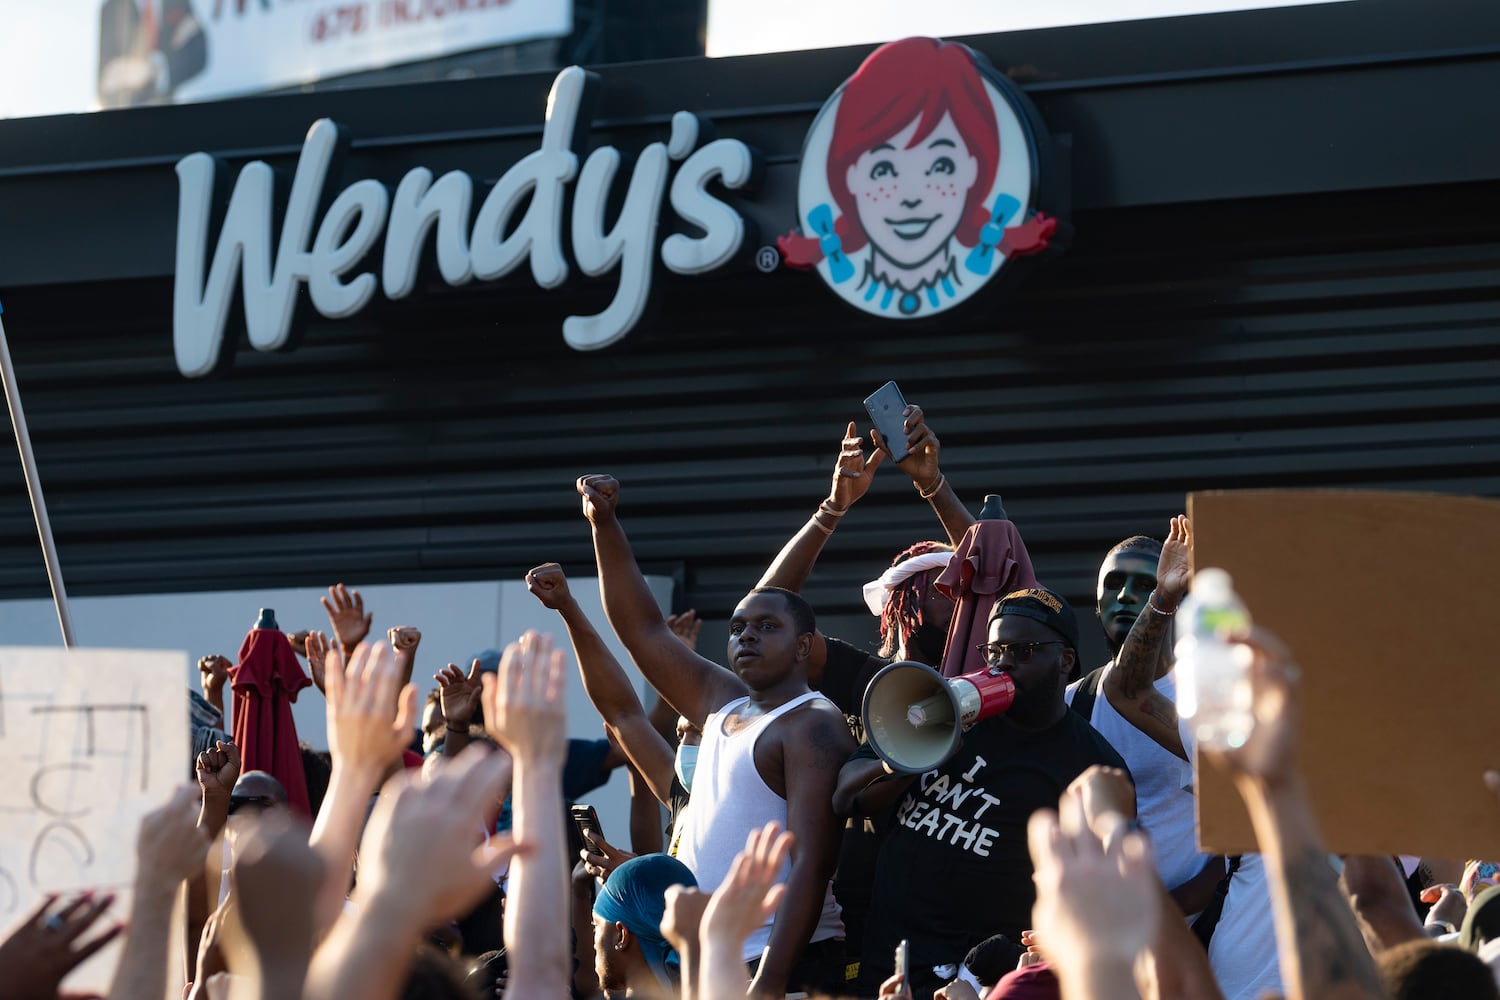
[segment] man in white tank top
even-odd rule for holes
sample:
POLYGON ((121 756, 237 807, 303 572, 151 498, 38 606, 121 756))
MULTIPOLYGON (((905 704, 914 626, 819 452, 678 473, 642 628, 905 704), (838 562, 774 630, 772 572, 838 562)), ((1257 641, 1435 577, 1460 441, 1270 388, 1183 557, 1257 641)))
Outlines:
POLYGON ((602 595, 608 619, 648 682, 703 734, 689 804, 679 816, 671 852, 691 870, 705 893, 718 887, 750 832, 771 820, 782 822, 795 837, 783 903, 772 921, 749 938, 746 961, 760 959, 751 988, 756 995, 773 998, 809 986, 841 992, 843 961, 838 945, 844 931, 829 886, 843 826, 830 804, 839 771, 856 745, 841 713, 832 703, 808 689, 807 669, 815 632, 813 611, 799 595, 775 588, 756 589, 740 602, 731 620, 728 659, 733 673, 689 650, 669 629, 637 565, 627 538, 615 515, 620 486, 611 476, 593 475, 578 480, 584 511, 592 526, 602 595), (804 949, 822 961, 797 966, 804 949))

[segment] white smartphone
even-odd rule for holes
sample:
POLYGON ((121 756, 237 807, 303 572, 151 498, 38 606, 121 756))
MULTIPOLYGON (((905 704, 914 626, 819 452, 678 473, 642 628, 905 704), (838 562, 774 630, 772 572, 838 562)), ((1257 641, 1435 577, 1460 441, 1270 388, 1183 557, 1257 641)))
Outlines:
POLYGON ((864 402, 865 406, 875 428, 881 435, 892 458, 898 462, 907 457, 905 422, 904 411, 907 405, 896 383, 889 381, 869 396, 864 402))

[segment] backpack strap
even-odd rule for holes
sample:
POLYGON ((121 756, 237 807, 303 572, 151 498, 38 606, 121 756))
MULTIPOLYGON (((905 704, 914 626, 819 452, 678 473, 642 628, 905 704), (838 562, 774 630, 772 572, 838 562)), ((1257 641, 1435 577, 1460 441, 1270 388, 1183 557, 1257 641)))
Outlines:
POLYGON ((1073 710, 1082 716, 1085 721, 1091 721, 1093 708, 1100 690, 1103 674, 1106 667, 1099 667, 1085 676, 1081 685, 1075 693, 1071 705, 1073 710))

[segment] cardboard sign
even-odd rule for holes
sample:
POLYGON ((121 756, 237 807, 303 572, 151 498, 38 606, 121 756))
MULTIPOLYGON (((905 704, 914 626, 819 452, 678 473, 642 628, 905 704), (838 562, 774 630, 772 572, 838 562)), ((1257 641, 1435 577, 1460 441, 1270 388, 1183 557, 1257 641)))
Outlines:
MULTIPOLYGON (((128 916, 135 871, 135 838, 143 815, 161 805, 175 788, 192 778, 186 681, 188 670, 186 653, 0 647, 0 798, 0 933, 7 932, 49 892, 71 894, 88 888, 120 897, 84 939, 128 916)), ((69 988, 105 990, 120 949, 117 941, 67 978, 69 988)))
MULTIPOLYGON (((1303 671, 1300 761, 1326 847, 1335 853, 1416 854, 1449 860, 1492 856, 1500 833, 1500 806, 1481 782, 1484 769, 1500 767, 1500 750, 1487 714, 1500 699, 1495 640, 1496 567, 1500 565, 1500 502, 1474 498, 1366 491, 1247 491, 1192 494, 1187 505, 1194 529, 1194 566, 1226 569, 1255 620, 1287 642, 1303 671)), ((1198 822, 1201 849, 1217 853, 1251 852, 1257 848, 1247 813, 1226 772, 1198 755, 1198 822)))

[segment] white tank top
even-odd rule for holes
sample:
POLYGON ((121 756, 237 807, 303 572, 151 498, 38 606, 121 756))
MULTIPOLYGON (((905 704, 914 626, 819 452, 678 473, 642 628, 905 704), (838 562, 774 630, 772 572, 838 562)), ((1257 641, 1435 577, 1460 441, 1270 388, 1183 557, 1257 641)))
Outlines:
MULTIPOLYGON (((774 720, 822 695, 810 691, 769 712, 732 735, 724 734, 724 719, 749 702, 748 696, 727 704, 705 720, 689 803, 678 817, 670 853, 692 871, 702 892, 712 892, 725 880, 736 855, 743 850, 750 832, 773 820, 785 825, 787 821, 787 800, 767 786, 755 766, 754 751, 759 738, 774 720)), ((828 884, 820 921, 810 940, 814 942, 844 936, 840 909, 828 884)), ((771 920, 748 937, 743 956, 746 962, 760 958, 770 937, 771 920)), ((789 863, 777 880, 783 882, 789 872, 789 863)))

